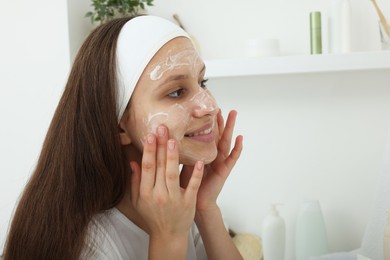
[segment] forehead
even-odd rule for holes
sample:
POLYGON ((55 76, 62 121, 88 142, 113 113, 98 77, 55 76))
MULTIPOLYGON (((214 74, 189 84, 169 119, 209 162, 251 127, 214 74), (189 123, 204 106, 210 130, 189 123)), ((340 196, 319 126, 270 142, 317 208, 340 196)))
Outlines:
POLYGON ((145 70, 146 74, 150 75, 150 80, 155 80, 160 79, 156 74, 155 76, 157 70, 161 71, 164 67, 169 69, 171 71, 190 66, 191 68, 196 70, 197 67, 203 67, 203 62, 198 53, 194 47, 190 39, 183 37, 178 37, 173 39, 164 45, 155 55, 151 60, 145 70))
POLYGON ((143 72, 135 88, 131 98, 133 101, 141 96, 146 99, 148 96, 141 93, 148 93, 161 88, 161 86, 170 81, 172 77, 189 78, 198 78, 203 70, 204 66, 203 60, 199 56, 190 39, 183 37, 177 37, 164 45, 153 57, 143 72))
POLYGON ((174 53, 178 53, 184 51, 191 51, 196 52, 196 51, 192 43, 189 38, 183 37, 178 37, 171 40, 161 47, 161 48, 152 59, 150 63, 157 62, 165 58, 171 54, 174 53))

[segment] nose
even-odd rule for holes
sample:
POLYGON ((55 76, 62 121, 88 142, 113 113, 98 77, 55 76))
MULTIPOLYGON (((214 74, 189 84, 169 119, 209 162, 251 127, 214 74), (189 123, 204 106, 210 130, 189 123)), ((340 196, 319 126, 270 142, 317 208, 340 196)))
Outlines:
POLYGON ((193 110, 195 118, 196 117, 202 117, 207 115, 211 115, 213 116, 217 114, 219 110, 218 106, 214 98, 209 91, 205 90, 206 89, 201 89, 198 93, 194 95, 194 97, 190 100, 193 102, 194 106, 194 110, 193 110))

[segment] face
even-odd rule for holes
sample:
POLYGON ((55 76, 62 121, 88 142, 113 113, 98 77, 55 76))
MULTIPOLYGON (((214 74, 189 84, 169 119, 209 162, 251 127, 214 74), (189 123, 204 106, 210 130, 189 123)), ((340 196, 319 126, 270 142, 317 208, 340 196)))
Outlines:
POLYGON ((216 140, 218 136, 216 117, 219 109, 213 97, 206 87, 204 78, 205 66, 189 39, 182 37, 178 37, 165 44, 156 54, 145 69, 132 95, 124 126, 126 132, 134 146, 141 152, 143 148, 143 144, 147 133, 155 133, 158 125, 165 125, 169 130, 169 137, 175 139, 179 145, 180 157, 180 162, 187 165, 192 165, 198 160, 202 160, 206 163, 213 161, 217 154, 216 140))

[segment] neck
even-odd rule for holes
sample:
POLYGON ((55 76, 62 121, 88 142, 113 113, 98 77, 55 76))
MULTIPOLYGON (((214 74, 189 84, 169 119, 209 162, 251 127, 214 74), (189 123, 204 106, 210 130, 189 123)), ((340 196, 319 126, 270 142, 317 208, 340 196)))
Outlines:
MULTIPOLYGON (((116 205, 117 209, 136 225, 142 229, 148 234, 147 227, 143 219, 137 212, 132 203, 131 198, 131 177, 126 185, 126 190, 124 195, 120 202, 116 205)), ((134 161, 141 165, 142 155, 137 148, 132 145, 128 145, 123 147, 125 152, 128 163, 134 161)), ((127 173, 131 176, 131 171, 129 166, 129 172, 127 173)))
POLYGON ((131 221, 136 225, 147 233, 149 233, 146 224, 143 220, 143 219, 137 212, 133 206, 131 202, 131 198, 126 194, 126 198, 124 198, 120 201, 116 207, 117 207, 117 209, 131 221))

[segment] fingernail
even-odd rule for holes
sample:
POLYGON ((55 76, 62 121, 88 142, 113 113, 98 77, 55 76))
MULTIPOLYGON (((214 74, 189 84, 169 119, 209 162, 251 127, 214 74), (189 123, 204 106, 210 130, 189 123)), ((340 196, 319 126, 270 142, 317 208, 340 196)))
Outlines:
POLYGON ((170 151, 174 150, 175 146, 175 141, 173 140, 169 140, 168 143, 168 148, 170 151))
POLYGON ((150 145, 151 144, 154 142, 154 135, 152 134, 148 134, 147 137, 147 141, 150 145))
POLYGON ((203 166, 203 162, 202 161, 198 161, 196 164, 196 166, 198 170, 202 170, 203 166))
POLYGON ((163 126, 159 126, 157 130, 158 135, 161 137, 165 135, 165 127, 163 126))

